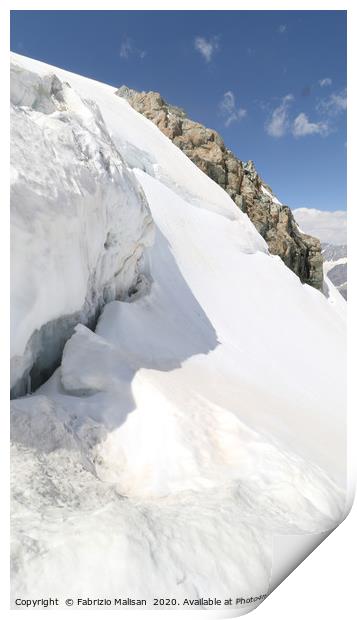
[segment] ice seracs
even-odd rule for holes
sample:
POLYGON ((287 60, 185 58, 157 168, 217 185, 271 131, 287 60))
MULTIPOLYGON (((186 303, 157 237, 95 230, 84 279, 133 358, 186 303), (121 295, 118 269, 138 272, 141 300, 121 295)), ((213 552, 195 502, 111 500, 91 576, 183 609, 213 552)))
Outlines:
POLYGON ((14 64, 12 68, 11 148, 12 292, 11 381, 14 394, 23 394, 30 379, 34 389, 58 366, 64 344, 79 321, 94 326, 99 312, 105 302, 126 295, 142 270, 145 247, 151 243, 153 226, 149 208, 144 195, 132 172, 128 169, 110 137, 98 108, 94 102, 85 101, 68 85, 51 72, 43 78, 14 64))

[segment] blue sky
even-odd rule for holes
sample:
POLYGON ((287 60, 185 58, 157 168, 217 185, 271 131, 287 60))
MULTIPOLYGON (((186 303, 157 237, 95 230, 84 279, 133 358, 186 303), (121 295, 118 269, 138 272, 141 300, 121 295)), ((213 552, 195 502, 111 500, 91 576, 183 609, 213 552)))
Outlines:
POLYGON ((171 103, 183 107, 189 116, 220 132, 229 148, 242 160, 253 159, 260 174, 283 202, 293 208, 307 207, 331 211, 346 209, 346 13, 342 11, 11 11, 11 50, 116 86, 124 84, 139 90, 157 90, 171 103))

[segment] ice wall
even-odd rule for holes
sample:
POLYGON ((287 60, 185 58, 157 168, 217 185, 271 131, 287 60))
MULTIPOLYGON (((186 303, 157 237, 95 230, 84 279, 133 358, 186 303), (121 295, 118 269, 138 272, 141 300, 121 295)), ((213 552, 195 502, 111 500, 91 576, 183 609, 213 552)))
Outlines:
POLYGON ((151 243, 153 223, 146 199, 132 172, 128 169, 108 132, 98 107, 91 101, 81 99, 74 89, 53 74, 41 77, 14 64, 12 68, 11 89, 11 127, 12 137, 11 166, 11 214, 12 284, 11 385, 14 396, 25 393, 31 381, 34 388, 48 377, 59 362, 63 347, 78 322, 94 326, 99 311, 107 301, 126 296, 145 267, 145 248, 151 243))

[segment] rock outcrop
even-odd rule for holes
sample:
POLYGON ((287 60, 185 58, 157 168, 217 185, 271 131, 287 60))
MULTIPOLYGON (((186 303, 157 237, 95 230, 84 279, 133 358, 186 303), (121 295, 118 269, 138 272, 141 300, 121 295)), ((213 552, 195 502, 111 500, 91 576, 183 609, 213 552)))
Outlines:
POLYGON ((123 86, 116 91, 117 95, 125 98, 133 108, 150 120, 205 173, 225 190, 241 210, 246 213, 267 243, 272 254, 279 255, 284 262, 301 280, 321 290, 323 279, 323 262, 319 240, 300 231, 289 208, 278 201, 271 189, 259 176, 252 161, 245 163, 240 160, 226 147, 222 138, 217 132, 187 118, 185 112, 180 108, 167 104, 158 92, 138 92, 123 86))

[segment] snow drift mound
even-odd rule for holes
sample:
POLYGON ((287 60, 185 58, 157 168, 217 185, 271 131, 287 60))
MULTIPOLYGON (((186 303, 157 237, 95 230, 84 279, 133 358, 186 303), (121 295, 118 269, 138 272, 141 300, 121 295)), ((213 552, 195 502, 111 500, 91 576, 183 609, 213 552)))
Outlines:
POLYGON ((12 251, 12 385, 14 394, 24 393, 30 376, 32 387, 38 386, 58 365, 63 346, 78 322, 93 325, 100 309, 106 301, 126 295, 143 269, 144 250, 151 238, 152 220, 146 200, 133 174, 129 171, 109 135, 99 110, 93 102, 82 100, 69 84, 61 81, 52 73, 42 78, 13 64, 11 79, 11 124, 12 146, 11 155, 12 251))
MULTIPOLYGON (((304 284, 278 258, 269 255, 266 244, 245 215, 238 210, 225 191, 207 177, 151 123, 114 94, 114 88, 56 69, 67 110, 46 113, 30 108, 17 110, 17 115, 39 118, 46 128, 46 146, 55 156, 64 183, 43 188, 35 173, 42 162, 28 162, 34 146, 16 134, 15 169, 24 152, 29 169, 30 186, 41 187, 37 201, 15 204, 15 214, 31 221, 36 262, 23 264, 23 247, 16 245, 13 312, 15 332, 30 324, 27 334, 54 318, 38 296, 36 305, 20 303, 25 267, 40 291, 49 256, 65 296, 49 307, 58 316, 69 316, 76 285, 86 298, 90 264, 97 277, 97 263, 90 253, 98 247, 102 275, 90 289, 107 300, 122 296, 105 305, 94 333, 80 324, 65 345, 60 368, 32 395, 12 401, 13 477, 13 594, 25 597, 116 597, 147 598, 150 607, 154 596, 178 598, 261 596, 270 588, 273 534, 317 532, 334 527, 343 514, 345 477, 344 338, 344 299, 331 295, 328 300, 318 291, 304 284), (135 256, 127 276, 107 269, 105 244, 109 230, 115 229, 113 262, 120 263, 146 245, 150 221, 148 203, 155 225, 155 239, 146 252, 144 272, 150 268, 150 287, 141 276, 138 292, 122 298, 142 269, 135 256), (78 229, 70 244, 67 269, 61 266, 66 235, 53 233, 51 253, 43 240, 47 209, 56 213, 69 204, 76 210, 78 229), (60 122, 83 130, 91 148, 85 164, 77 155, 77 142, 54 128, 60 122), (110 222, 110 228, 92 222, 87 198, 88 166, 94 180, 90 204, 99 222, 110 222), (105 143, 108 155, 104 169, 99 151, 105 143), (110 296, 103 295, 107 281, 116 283, 110 296), (77 195, 70 180, 73 176, 82 191, 77 195), (61 203, 50 197, 64 188, 61 203), (117 208, 110 211, 107 191, 117 208), (56 117, 66 113, 66 124, 56 117), (42 190, 48 200, 41 204, 42 190), (90 115, 84 124, 81 114, 90 115)), ((44 64, 16 56, 23 82, 50 84, 54 70, 44 64)), ((26 100, 20 87, 17 102, 26 100)), ((51 350, 53 340, 42 343, 51 350)))

